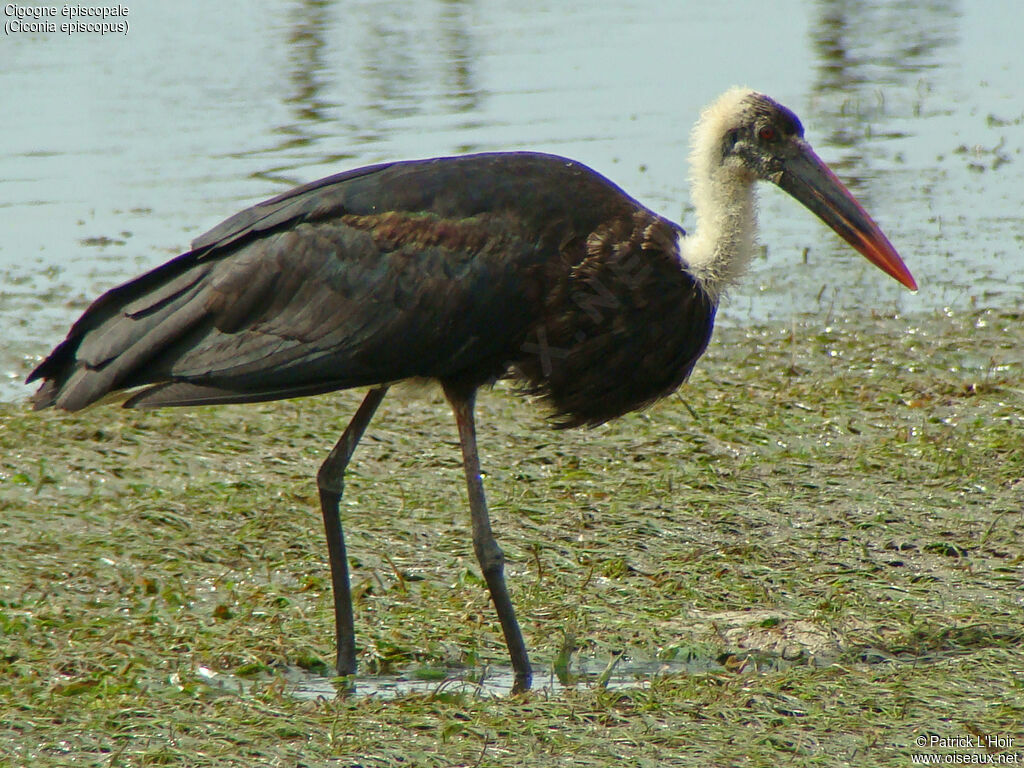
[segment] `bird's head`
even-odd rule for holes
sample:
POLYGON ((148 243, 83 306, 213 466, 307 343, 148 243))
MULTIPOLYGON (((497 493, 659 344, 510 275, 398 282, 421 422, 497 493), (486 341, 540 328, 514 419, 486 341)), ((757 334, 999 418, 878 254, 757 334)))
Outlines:
POLYGON ((705 110, 695 132, 695 157, 700 156, 705 164, 718 165, 719 169, 746 181, 763 180, 775 184, 808 208, 871 262, 911 290, 918 289, 915 280, 894 248, 877 225, 826 164, 818 157, 804 137, 803 124, 793 112, 765 95, 743 88, 734 88, 724 94, 705 110))

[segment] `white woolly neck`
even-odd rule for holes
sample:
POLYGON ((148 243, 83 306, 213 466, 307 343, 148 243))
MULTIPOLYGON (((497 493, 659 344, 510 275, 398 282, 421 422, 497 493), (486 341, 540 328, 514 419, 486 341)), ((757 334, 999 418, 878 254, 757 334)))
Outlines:
POLYGON ((679 247, 682 260, 713 300, 717 300, 723 291, 742 277, 752 260, 756 243, 756 213, 755 176, 737 161, 722 162, 722 143, 728 131, 737 126, 745 108, 745 102, 753 92, 749 88, 734 87, 704 109, 692 133, 690 163, 691 192, 696 221, 691 235, 679 237, 679 247))

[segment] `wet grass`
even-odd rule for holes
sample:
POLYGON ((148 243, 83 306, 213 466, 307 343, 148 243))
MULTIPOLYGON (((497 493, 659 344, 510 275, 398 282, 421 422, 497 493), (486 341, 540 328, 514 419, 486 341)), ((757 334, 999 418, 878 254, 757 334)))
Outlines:
MULTIPOLYGON (((72 416, 5 405, 0 412, 0 765, 191 766, 620 766, 908 765, 921 736, 1014 737, 1006 754, 1024 752, 1024 325, 1020 316, 979 311, 970 315, 801 322, 791 327, 720 332, 690 385, 656 407, 593 431, 557 432, 547 428, 538 409, 499 388, 480 397, 480 439, 495 527, 508 557, 510 583, 534 662, 540 670, 612 659, 685 662, 688 673, 649 678, 634 688, 547 687, 521 698, 496 697, 441 681, 426 694, 302 701, 281 670, 325 671, 334 651, 325 549, 312 476, 359 400, 359 392, 259 406, 138 413, 105 406, 72 416), (210 670, 252 681, 243 693, 210 684, 210 670)), ((361 673, 429 677, 455 668, 471 678, 508 662, 472 553, 455 434, 448 409, 434 388, 407 388, 387 398, 351 469, 343 511, 354 574, 361 673)))

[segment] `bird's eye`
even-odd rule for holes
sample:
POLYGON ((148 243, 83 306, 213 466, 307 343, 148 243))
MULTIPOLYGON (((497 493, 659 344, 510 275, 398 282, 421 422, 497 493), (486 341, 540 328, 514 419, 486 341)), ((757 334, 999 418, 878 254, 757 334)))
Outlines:
POLYGON ((767 125, 760 128, 758 132, 758 136, 760 140, 768 142, 773 142, 777 140, 778 136, 776 129, 773 126, 767 125))

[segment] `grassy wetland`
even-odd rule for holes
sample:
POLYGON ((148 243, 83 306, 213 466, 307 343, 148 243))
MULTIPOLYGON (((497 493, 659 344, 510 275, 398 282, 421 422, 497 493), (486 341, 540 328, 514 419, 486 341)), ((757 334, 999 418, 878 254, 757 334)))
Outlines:
POLYGON ((315 470, 361 398, 358 391, 265 405, 139 413, 102 405, 80 414, 31 413, 23 403, 0 406, 0 765, 23 766, 642 766, 911 765, 912 754, 963 754, 1006 759, 1024 752, 1024 329, 1020 314, 980 311, 909 318, 806 319, 785 327, 720 330, 692 380, 674 398, 595 430, 555 432, 543 422, 543 412, 500 385, 479 397, 479 438, 494 526, 508 558, 507 575, 536 671, 535 692, 511 698, 489 683, 508 671, 506 652, 470 547, 466 499, 452 417, 435 387, 405 387, 387 398, 350 467, 343 513, 353 572, 361 676, 355 696, 297 696, 295 677, 325 675, 334 651, 328 568, 314 481, 315 470), (973 747, 922 747, 932 737, 974 739, 973 747), (379 696, 377 682, 406 678, 420 684, 379 696), (614 684, 581 671, 610 668, 618 658, 614 684))

